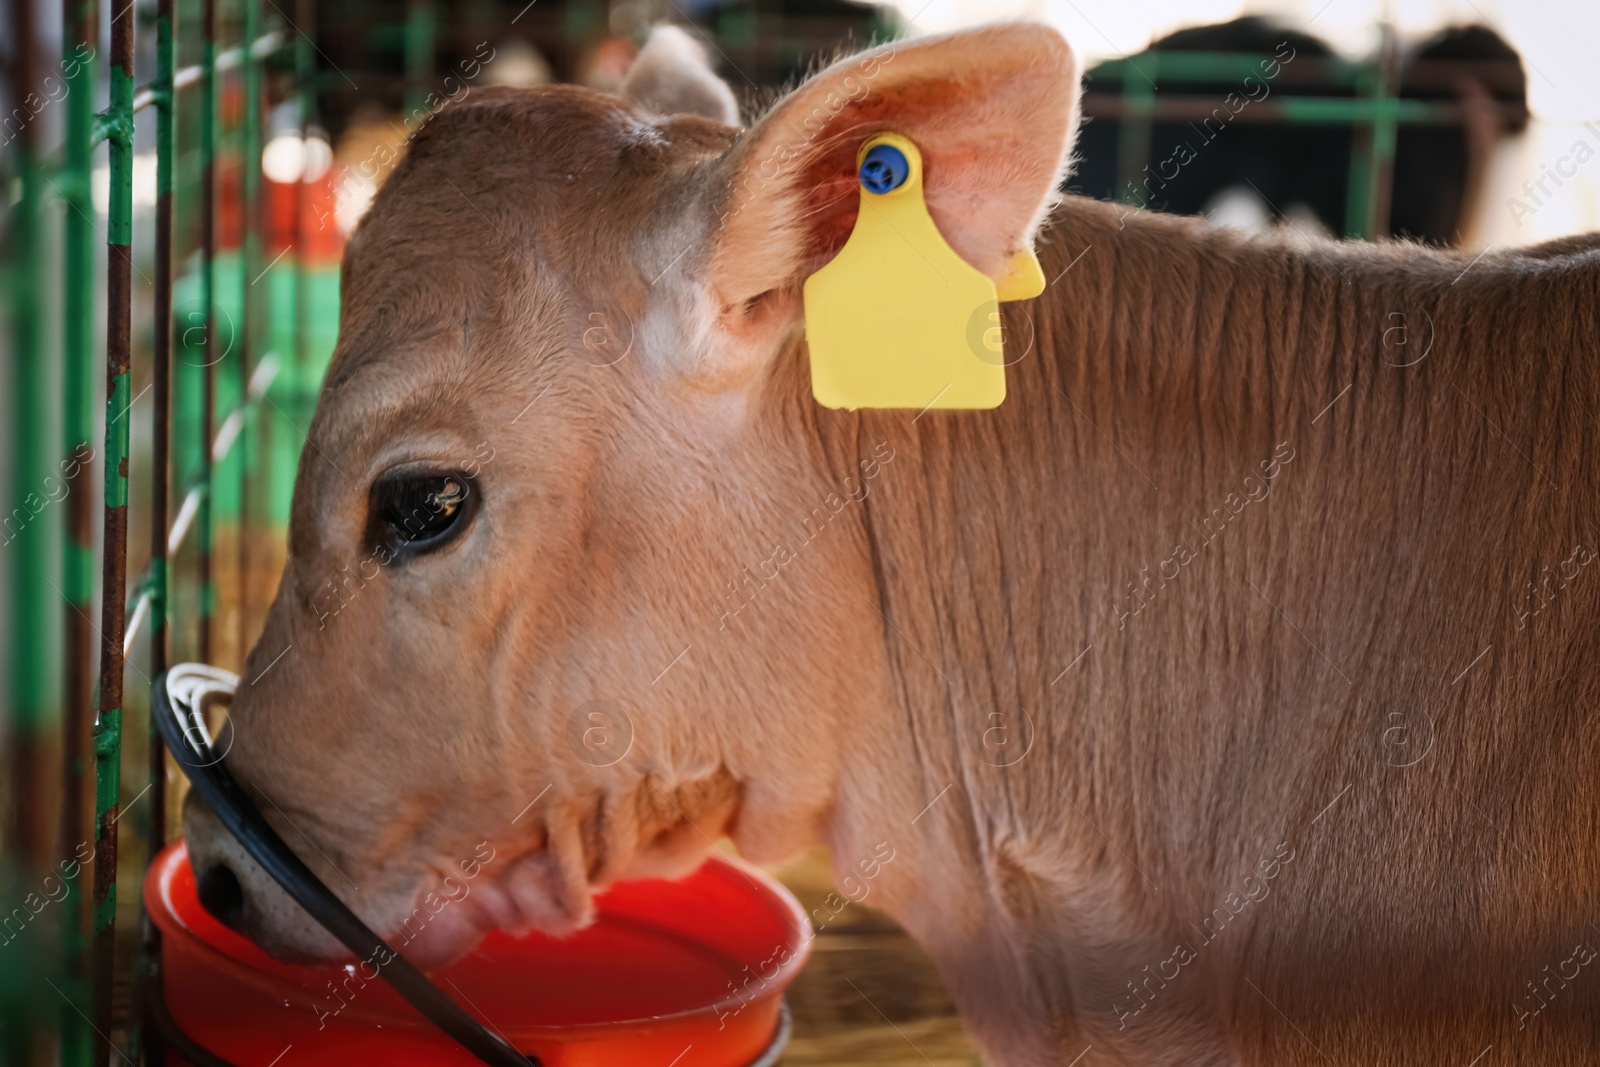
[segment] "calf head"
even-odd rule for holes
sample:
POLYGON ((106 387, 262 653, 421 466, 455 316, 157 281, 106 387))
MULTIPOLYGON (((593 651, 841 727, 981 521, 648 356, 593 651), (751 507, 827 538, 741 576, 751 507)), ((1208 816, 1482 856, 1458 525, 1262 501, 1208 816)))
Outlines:
MULTIPOLYGON (((885 715, 893 702, 862 500, 894 460, 890 441, 832 450, 855 416, 817 411, 809 400, 801 325, 801 285, 848 237, 857 207, 855 151, 872 134, 894 129, 922 148, 930 211, 957 252, 994 277, 1035 234, 1062 175, 1075 119, 1075 57, 1053 31, 1020 24, 884 47, 826 68, 742 131, 727 90, 680 31, 657 31, 620 98, 569 86, 474 93, 423 126, 349 245, 343 268, 341 334, 297 472, 285 573, 231 708, 230 767, 292 847, 371 924, 427 963, 461 952, 489 927, 571 929, 587 921, 592 889, 624 875, 685 873, 726 835, 754 860, 773 860, 829 832, 841 783, 863 759, 888 774, 907 754, 862 752, 859 725, 885 715)), ((287 898, 192 797, 185 825, 204 897, 215 911, 282 957, 336 956, 338 946, 287 898)))

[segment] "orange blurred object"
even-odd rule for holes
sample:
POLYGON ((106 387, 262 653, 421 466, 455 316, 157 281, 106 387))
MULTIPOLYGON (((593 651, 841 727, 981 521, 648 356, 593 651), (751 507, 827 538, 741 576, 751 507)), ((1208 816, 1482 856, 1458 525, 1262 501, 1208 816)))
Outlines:
MULTIPOLYGON (((692 1067, 738 1067, 774 1061, 782 1027, 782 992, 803 966, 810 944, 809 920, 787 890, 760 871, 715 856, 685 880, 618 883, 598 896, 596 923, 568 938, 492 933, 467 957, 429 973, 432 979, 485 1024, 548 1067, 576 1067, 644 1063, 692 1067)), ((171 1017, 196 1042, 240 1067, 269 1067, 291 1046, 296 1067, 381 1063, 395 1067, 468 1067, 479 1062, 415 1012, 379 977, 366 976, 355 966, 282 964, 211 916, 199 904, 185 847, 181 840, 164 850, 150 867, 144 887, 145 906, 162 933, 162 988, 171 1017)))
POLYGON ((343 253, 344 237, 337 220, 338 199, 334 181, 337 167, 330 167, 320 178, 304 183, 303 192, 299 183, 282 183, 264 179, 262 184, 266 205, 267 225, 265 255, 270 259, 285 249, 294 247, 297 235, 305 242, 306 265, 311 268, 337 265, 343 253), (300 226, 297 232, 295 216, 297 203, 300 207, 300 226))

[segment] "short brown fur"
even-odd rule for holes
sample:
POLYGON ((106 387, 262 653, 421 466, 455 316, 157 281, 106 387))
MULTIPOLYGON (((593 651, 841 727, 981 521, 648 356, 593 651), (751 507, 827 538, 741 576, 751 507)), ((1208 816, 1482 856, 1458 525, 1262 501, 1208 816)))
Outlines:
MULTIPOLYGON (((439 869, 493 839, 514 920, 563 930, 585 920, 590 890, 627 872, 684 869, 724 832, 760 860, 824 839, 842 876, 890 844, 871 897, 928 945, 976 1038, 996 1064, 1454 1064, 1591 1064, 1600 1020, 1600 964, 1573 965, 1575 946, 1600 944, 1600 797, 1596 796, 1600 574, 1594 556, 1600 361, 1600 241, 1481 255, 1259 238, 1069 197, 1040 235, 1046 295, 1006 309, 1010 399, 997 412, 832 412, 812 403, 792 279, 767 291, 707 215, 745 138, 704 119, 652 117, 614 98, 561 88, 480 96, 428 124, 348 254, 341 340, 297 482, 289 567, 235 706, 234 769, 317 838, 317 867, 380 925, 408 912, 439 869), (481 518, 451 550, 374 576, 331 612, 325 583, 359 554, 368 481, 396 458, 453 462, 492 439, 481 518), (597 696, 624 702, 637 732, 629 757, 599 768, 569 746, 568 718, 597 696), (593 313, 626 317, 638 350, 605 367, 582 357, 593 313), (849 480, 870 486, 802 542, 796 530, 849 480), (803 545, 776 578, 749 578, 778 538, 803 545)), ((187 822, 196 861, 238 864, 252 934, 286 956, 329 950, 194 804, 187 822)), ((1038 31, 1015 27, 905 47, 885 78, 975 55, 1000 67, 1029 48, 1034 74, 1072 61, 1038 31)), ((457 951, 482 923, 450 929, 457 951)))

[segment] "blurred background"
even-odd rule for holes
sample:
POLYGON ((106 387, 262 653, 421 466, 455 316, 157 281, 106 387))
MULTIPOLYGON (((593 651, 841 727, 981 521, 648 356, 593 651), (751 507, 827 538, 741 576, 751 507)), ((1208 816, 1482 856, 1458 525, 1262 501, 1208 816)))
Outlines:
MULTIPOLYGON (((295 464, 336 336, 341 248, 420 121, 488 86, 570 82, 616 88, 654 22, 688 25, 752 116, 820 63, 857 47, 1009 17, 1055 24, 1085 59, 1084 114, 1072 191, 1152 210, 1208 215, 1222 225, 1362 239, 1398 238, 1478 250, 1600 229, 1600 4, 1557 0, 899 0, 881 5, 823 0, 215 0, 215 34, 205 36, 203 0, 172 0, 177 35, 164 64, 156 0, 8 0, 0 30, 0 272, 0 690, 6 697, 0 724, 0 1064, 71 1059, 49 1036, 63 1003, 88 1005, 86 947, 96 932, 115 939, 110 1034, 129 1040, 132 975, 140 965, 139 882, 150 851, 175 829, 178 781, 147 753, 148 680, 167 662, 204 660, 237 670, 276 589, 295 464), (109 587, 102 571, 108 239, 125 232, 131 243, 131 375, 111 426, 127 434, 128 536, 108 545, 126 573, 109 587), (11 907, 111 814, 121 849, 108 905, 90 912, 87 872, 63 903, 37 912, 11 907), (110 20, 126 13, 135 21, 134 86, 173 76, 170 97, 141 88, 111 114, 110 20), (100 683, 115 675, 127 684, 120 734, 95 716, 100 683), (170 411, 157 406, 157 337, 170 336, 170 411), (104 633, 106 597, 124 606, 115 633, 104 633)), ((797 1024, 789 1064, 975 1064, 941 984, 914 943, 868 904, 839 900, 819 851, 781 872, 811 913, 829 917, 791 1001, 797 1024)))

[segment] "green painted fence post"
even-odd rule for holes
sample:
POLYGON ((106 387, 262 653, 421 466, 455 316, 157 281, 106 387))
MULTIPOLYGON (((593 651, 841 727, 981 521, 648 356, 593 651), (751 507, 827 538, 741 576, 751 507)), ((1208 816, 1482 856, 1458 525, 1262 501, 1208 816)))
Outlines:
POLYGON ((215 174, 217 119, 216 55, 217 15, 216 0, 203 0, 200 138, 201 172, 201 296, 204 331, 203 401, 199 440, 199 505, 196 520, 200 561, 199 580, 198 660, 209 663, 213 653, 211 624, 215 602, 213 563, 213 484, 212 439, 215 423, 216 332, 215 268, 216 248, 216 179, 215 174))
POLYGON ((250 380, 254 367, 261 305, 257 285, 262 258, 260 234, 261 210, 261 59, 255 53, 254 43, 259 33, 259 5, 257 0, 241 0, 243 6, 245 119, 240 139, 241 196, 239 257, 240 261, 240 317, 236 363, 240 425, 237 443, 239 450, 239 500, 236 523, 236 547, 238 594, 235 643, 241 671, 247 653, 250 621, 249 580, 251 564, 249 526, 250 480, 258 449, 253 446, 257 423, 252 405, 248 405, 250 380))
MULTIPOLYGON (((46 860, 48 832, 37 806, 26 802, 45 787, 41 758, 50 724, 49 618, 48 553, 51 516, 48 482, 51 464, 45 450, 48 389, 38 311, 41 296, 37 266, 41 257, 41 182, 34 121, 26 117, 11 142, 20 196, 13 211, 10 236, 13 258, 8 272, 12 302, 11 323, 14 343, 10 411, 12 443, 12 476, 0 523, 0 545, 8 553, 11 577, 10 601, 11 765, 6 771, 14 797, 13 820, 7 831, 7 846, 22 867, 19 876, 46 860)), ((20 115, 29 115, 29 100, 40 101, 32 52, 36 41, 31 13, 14 7, 12 28, 19 44, 10 70, 15 107, 20 115)))
MULTIPOLYGON (((63 0, 63 74, 67 88, 64 134, 64 164, 58 192, 63 199, 62 312, 62 449, 73 478, 66 500, 60 576, 64 613, 62 762, 63 788, 58 848, 62 858, 83 856, 92 834, 84 803, 94 711, 91 674, 94 644, 94 482, 98 449, 93 445, 95 417, 95 211, 90 190, 99 16, 97 0, 63 0)), ((62 1013, 62 1063, 73 1067, 89 1063, 91 1032, 77 1003, 87 1000, 86 887, 73 883, 62 905, 62 934, 69 1005, 62 1013)))

